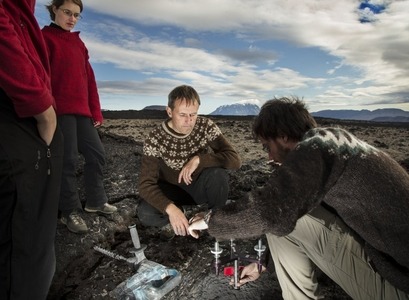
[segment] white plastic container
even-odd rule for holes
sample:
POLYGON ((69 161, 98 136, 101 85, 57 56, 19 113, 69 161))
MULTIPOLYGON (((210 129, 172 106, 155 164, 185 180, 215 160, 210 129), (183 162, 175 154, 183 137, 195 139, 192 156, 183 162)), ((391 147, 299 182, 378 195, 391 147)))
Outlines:
POLYGON ((160 299, 178 285, 181 281, 181 276, 180 272, 174 269, 170 269, 160 264, 147 260, 143 260, 139 268, 138 272, 118 285, 114 290, 110 292, 110 296, 116 299, 123 300, 156 300, 160 299))

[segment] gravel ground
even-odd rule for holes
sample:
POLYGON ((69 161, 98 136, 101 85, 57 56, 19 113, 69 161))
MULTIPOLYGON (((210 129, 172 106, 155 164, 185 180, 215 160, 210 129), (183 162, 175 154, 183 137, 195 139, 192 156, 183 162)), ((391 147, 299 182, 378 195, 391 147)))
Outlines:
MULTIPOLYGON (((100 129, 101 138, 105 147, 107 162, 104 182, 110 203, 118 206, 118 212, 109 217, 84 212, 83 216, 90 229, 89 234, 77 235, 70 232, 60 222, 57 229, 56 243, 57 269, 48 299, 112 299, 109 294, 115 287, 135 273, 132 265, 126 261, 114 259, 93 250, 96 245, 126 258, 135 256, 129 251, 133 246, 128 226, 136 224, 141 243, 147 246, 144 252, 147 259, 177 270, 183 275, 179 285, 161 299, 167 300, 174 299, 282 299, 280 288, 276 279, 273 265, 269 263, 268 272, 263 273, 260 279, 237 290, 228 285, 231 277, 224 276, 221 267, 221 274, 217 275, 214 270, 214 257, 210 250, 214 245, 214 239, 205 233, 197 240, 191 237, 178 237, 168 242, 161 242, 156 231, 150 228, 144 228, 134 214, 140 199, 137 186, 143 139, 146 135, 161 119, 150 116, 136 119, 107 119, 100 129)), ((235 200, 256 186, 262 186, 267 179, 271 171, 265 164, 266 157, 259 144, 253 141, 250 130, 252 118, 219 118, 214 119, 226 136, 234 145, 242 157, 243 165, 237 172, 230 172, 231 190, 229 198, 235 200)), ((390 125, 361 123, 337 122, 330 120, 320 120, 321 124, 327 126, 336 124, 349 130, 359 137, 384 150, 408 169, 409 165, 409 136, 408 125, 390 125)), ((320 281, 328 299, 350 299, 340 288, 324 275, 320 275, 320 281)), ((254 247, 259 239, 250 240, 235 240, 238 251, 250 255, 255 255, 254 247)), ((230 250, 229 242, 220 245, 224 250, 223 255, 227 255, 230 250)), ((78 169, 78 180, 82 181, 82 163, 78 169)), ((82 199, 84 199, 82 185, 79 190, 82 199)))

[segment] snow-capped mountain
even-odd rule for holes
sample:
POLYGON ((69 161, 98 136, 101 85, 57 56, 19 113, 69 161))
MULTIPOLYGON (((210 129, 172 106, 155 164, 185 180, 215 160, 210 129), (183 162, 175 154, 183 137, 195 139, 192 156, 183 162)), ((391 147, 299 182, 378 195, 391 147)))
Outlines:
POLYGON ((238 102, 240 103, 236 103, 228 105, 223 105, 217 108, 216 110, 209 114, 210 115, 215 115, 236 116, 245 116, 258 115, 260 108, 257 104, 252 103, 238 102))

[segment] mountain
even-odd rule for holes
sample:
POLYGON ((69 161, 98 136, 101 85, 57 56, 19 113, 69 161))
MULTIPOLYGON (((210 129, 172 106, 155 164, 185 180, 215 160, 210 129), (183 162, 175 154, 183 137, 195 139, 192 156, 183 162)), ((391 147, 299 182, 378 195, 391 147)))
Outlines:
POLYGON ((350 120, 374 121, 377 122, 409 122, 409 112, 399 109, 378 109, 373 111, 367 110, 324 110, 312 113, 313 117, 331 118, 335 119, 350 120))
POLYGON ((165 108, 161 109, 157 109, 145 108, 141 110, 121 110, 117 111, 103 110, 102 112, 104 119, 165 119, 168 117, 165 108))
POLYGON ((260 108, 258 105, 249 103, 236 103, 228 105, 223 105, 217 108, 216 110, 209 114, 210 115, 214 115, 235 116, 245 116, 258 115, 260 108))
POLYGON ((160 105, 149 105, 151 106, 147 106, 142 109, 144 110, 166 110, 166 106, 160 105))

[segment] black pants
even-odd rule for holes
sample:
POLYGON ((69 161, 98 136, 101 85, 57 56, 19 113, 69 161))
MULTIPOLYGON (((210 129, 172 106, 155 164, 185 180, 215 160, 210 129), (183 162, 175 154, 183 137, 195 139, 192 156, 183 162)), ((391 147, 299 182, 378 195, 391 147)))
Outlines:
POLYGON ((46 299, 55 269, 55 259, 54 242, 56 230, 58 202, 62 168, 63 142, 62 135, 58 128, 49 148, 40 137, 38 133, 35 120, 30 118, 26 119, 21 119, 0 109, 0 299, 20 300, 31 299, 46 299))
MULTIPOLYGON (((229 191, 229 178, 226 170, 221 168, 208 168, 203 170, 199 177, 189 185, 181 184, 176 186, 168 183, 162 182, 159 185, 163 193, 178 206, 191 205, 207 204, 209 209, 221 207, 226 203, 229 191)), ((138 207, 138 217, 143 225, 148 226, 162 227, 169 223, 169 219, 168 216, 163 214, 145 201, 141 201, 138 207)))
POLYGON ((76 115, 63 115, 58 117, 58 122, 64 137, 64 150, 63 171, 59 204, 59 208, 63 216, 67 216, 73 211, 82 208, 78 192, 78 185, 76 173, 78 163, 79 153, 81 153, 85 159, 84 170, 84 181, 86 204, 92 207, 98 207, 108 202, 108 200, 103 183, 103 168, 105 164, 105 151, 96 128, 94 127, 90 118, 76 115))

